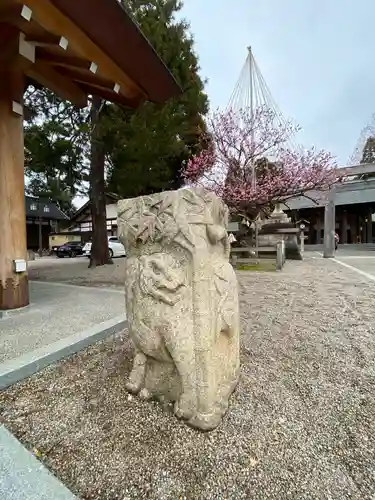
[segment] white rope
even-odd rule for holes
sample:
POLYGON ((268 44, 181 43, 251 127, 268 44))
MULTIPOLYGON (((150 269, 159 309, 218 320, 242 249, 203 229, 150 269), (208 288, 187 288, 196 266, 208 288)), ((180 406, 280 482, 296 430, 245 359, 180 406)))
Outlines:
MULTIPOLYGON (((249 46, 246 59, 228 103, 227 109, 231 109, 235 112, 242 110, 248 109, 252 112, 263 106, 268 109, 274 114, 277 125, 284 127, 287 123, 274 99, 254 56, 249 46)), ((286 142, 285 145, 292 150, 297 150, 299 147, 292 135, 286 142)))

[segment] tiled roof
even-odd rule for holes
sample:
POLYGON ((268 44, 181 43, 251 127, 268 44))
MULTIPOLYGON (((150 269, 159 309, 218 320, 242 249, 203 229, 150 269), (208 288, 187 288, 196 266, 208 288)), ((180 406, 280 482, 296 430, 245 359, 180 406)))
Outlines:
MULTIPOLYGON (((78 221, 81 215, 87 211, 90 212, 91 210, 91 203, 89 199, 85 204, 80 207, 71 218, 71 221, 78 221)), ((105 193, 106 200, 106 204, 116 202, 120 200, 120 196, 114 193, 108 192, 105 193)))
POLYGON ((41 217, 42 219, 55 220, 67 220, 70 218, 60 210, 57 205, 50 201, 37 198, 38 197, 25 196, 26 217, 30 218, 34 218, 41 217))

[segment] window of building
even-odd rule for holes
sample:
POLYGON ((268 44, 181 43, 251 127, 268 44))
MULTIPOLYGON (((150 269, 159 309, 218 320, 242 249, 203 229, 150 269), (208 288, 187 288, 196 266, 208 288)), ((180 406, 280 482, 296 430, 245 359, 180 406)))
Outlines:
POLYGON ((49 207, 48 206, 44 206, 44 212, 47 213, 50 211, 49 207))
POLYGON ((37 209, 37 205, 33 203, 33 204, 30 205, 30 210, 32 211, 36 211, 37 209))

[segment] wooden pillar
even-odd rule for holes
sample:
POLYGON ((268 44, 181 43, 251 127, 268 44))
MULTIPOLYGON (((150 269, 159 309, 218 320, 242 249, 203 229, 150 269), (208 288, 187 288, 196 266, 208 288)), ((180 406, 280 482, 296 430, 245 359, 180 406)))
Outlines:
POLYGON ((367 243, 372 243, 373 239, 372 228, 372 209, 370 209, 368 210, 367 219, 367 226, 366 231, 367 239, 367 243))
POLYGON ((324 258, 333 258, 335 253, 335 237, 334 239, 335 231, 335 189, 333 186, 328 194, 329 198, 325 207, 324 224, 324 258))
POLYGON ((21 271, 27 260, 26 225, 24 189, 24 157, 22 101, 24 86, 23 72, 15 67, 11 69, 3 66, 0 70, 0 309, 13 309, 26 306, 29 302, 27 270, 21 271), (15 261, 19 261, 17 273, 15 261))
POLYGON ((357 214, 352 214, 352 221, 351 226, 353 227, 352 232, 352 242, 353 244, 357 244, 358 242, 358 218, 357 214))
POLYGON ((345 244, 347 243, 347 237, 348 223, 348 219, 346 210, 344 210, 342 214, 341 226, 340 243, 345 244))

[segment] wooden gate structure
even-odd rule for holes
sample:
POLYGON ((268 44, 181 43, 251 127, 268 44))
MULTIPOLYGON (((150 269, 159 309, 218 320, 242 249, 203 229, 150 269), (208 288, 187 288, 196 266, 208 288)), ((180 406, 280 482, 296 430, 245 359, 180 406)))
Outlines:
POLYGON ((0 309, 13 309, 25 306, 29 303, 27 268, 26 228, 24 190, 23 95, 28 84, 35 82, 50 89, 63 99, 70 101, 78 107, 86 107, 88 95, 96 95, 106 100, 134 108, 146 100, 161 103, 180 94, 181 90, 171 74, 132 19, 116 0, 0 0, 0 309))

